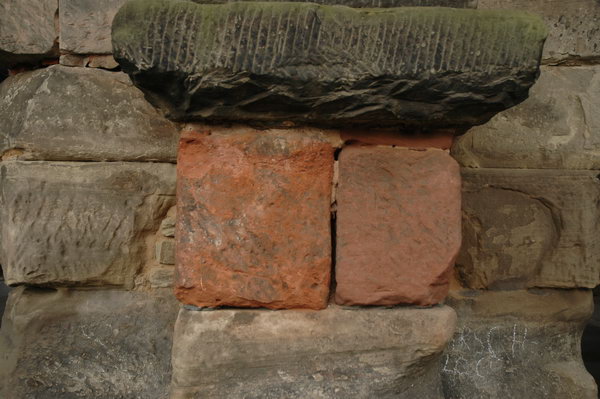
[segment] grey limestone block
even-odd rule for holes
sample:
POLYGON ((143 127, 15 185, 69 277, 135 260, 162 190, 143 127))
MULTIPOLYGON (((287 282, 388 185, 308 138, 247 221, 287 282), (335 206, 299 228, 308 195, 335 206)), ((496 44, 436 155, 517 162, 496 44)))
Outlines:
POLYGON ((530 97, 522 103, 493 117, 488 123, 472 128, 464 135, 455 140, 451 152, 452 156, 463 166, 478 168, 587 169, 600 169, 600 66, 545 67, 541 67, 541 76, 530 91, 530 97))
POLYGON ((115 58, 138 86, 144 89, 153 103, 168 110, 170 117, 179 120, 245 121, 276 124, 287 122, 309 123, 327 126, 408 126, 421 128, 467 126, 483 123, 498 112, 524 100, 538 73, 538 65, 547 30, 539 17, 524 13, 428 7, 403 7, 372 10, 320 5, 312 3, 244 2, 221 4, 195 4, 187 1, 135 0, 125 3, 113 21, 113 45, 115 58))
POLYGON ((175 165, 152 163, 118 163, 34 162, 10 161, 0 164, 0 259, 7 285, 20 284, 54 286, 108 285, 130 287, 138 270, 147 260, 145 237, 156 232, 164 215, 175 202, 175 165))
POLYGON ((0 154, 11 152, 23 160, 156 161, 175 162, 176 158, 178 131, 176 125, 166 119, 146 101, 142 92, 134 86, 126 74, 89 68, 73 68, 57 65, 44 69, 22 73, 8 78, 0 87, 0 154))
POLYGON ((524 291, 463 291, 451 293, 446 303, 455 309, 458 315, 458 327, 443 356, 441 368, 445 397, 453 399, 473 399, 520 398, 543 399, 548 398, 581 399, 597 399, 597 389, 593 378, 585 369, 581 356, 581 333, 593 310, 592 294, 590 290, 537 290, 524 291))
POLYGON ((19 64, 34 64, 46 58, 53 58, 58 56, 58 35, 55 25, 55 17, 58 11, 58 0, 32 0, 28 1, 18 0, 0 0, 0 67, 9 67, 19 64))
POLYGON ((187 398, 381 398, 442 398, 439 370, 439 356, 454 331, 456 321, 454 310, 443 305, 428 309, 410 308, 362 308, 346 309, 335 306, 319 311, 283 310, 279 311, 238 309, 206 311, 181 309, 174 329, 172 399, 187 398))
POLYGON ((140 399, 167 399, 171 373, 170 359, 173 329, 179 305, 169 290, 157 290, 150 292, 138 292, 105 290, 99 291, 42 290, 20 287, 11 291, 0 333, 0 396, 5 399, 48 399, 52 398, 71 399, 113 399, 117 398, 140 399))
POLYGON ((597 236, 600 229, 600 183, 597 172, 564 170, 475 169, 463 168, 461 172, 463 181, 463 242, 456 264, 458 275, 465 286, 474 289, 510 289, 531 287, 592 288, 600 283, 600 241, 597 236))
POLYGON ((549 35, 544 49, 543 58, 545 63, 575 63, 583 61, 600 61, 600 4, 599 0, 569 0, 568 2, 560 1, 536 0, 478 0, 478 9, 522 10, 537 14, 543 17, 545 23, 549 29, 549 35))

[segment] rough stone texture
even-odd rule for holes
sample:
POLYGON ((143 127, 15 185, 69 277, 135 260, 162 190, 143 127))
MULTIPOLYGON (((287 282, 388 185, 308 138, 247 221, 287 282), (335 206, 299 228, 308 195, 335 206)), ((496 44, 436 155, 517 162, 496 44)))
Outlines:
POLYGON ((143 93, 133 86, 129 78, 124 74, 93 69, 53 66, 42 70, 21 73, 6 80, 0 88, 0 154, 15 150, 20 150, 19 159, 36 160, 120 160, 130 161, 153 160, 175 162, 178 132, 174 124, 162 117, 144 98, 143 93))
POLYGON ((175 241, 172 239, 159 239, 156 245, 156 258, 160 264, 175 265, 175 241))
POLYGON ((539 18, 525 13, 464 10, 445 8, 392 8, 378 10, 325 6, 309 3, 230 3, 222 5, 202 5, 189 2, 157 0, 133 0, 122 7, 113 22, 113 42, 115 57, 134 82, 146 91, 155 104, 169 109, 171 118, 252 121, 278 124, 286 121, 305 122, 338 127, 344 125, 444 127, 471 125, 483 123, 496 113, 525 99, 529 87, 535 81, 546 29, 539 18))
POLYGON ((7 284, 62 285, 132 285, 134 274, 146 259, 144 237, 157 231, 161 219, 175 201, 175 166, 171 164, 133 163, 62 163, 9 161, 1 163, 0 168, 0 258, 7 284))
POLYGON ((70 54, 65 54, 60 56, 60 64, 62 65, 74 67, 84 67, 99 68, 111 70, 115 69, 119 66, 118 64, 111 55, 95 55, 85 56, 70 54))
POLYGON ((458 165, 446 152, 439 150, 416 151, 389 147, 347 147, 342 150, 339 160, 339 184, 336 196, 337 203, 336 278, 337 285, 335 299, 338 304, 357 305, 392 305, 402 303, 429 305, 441 302, 448 292, 448 280, 461 243, 460 220, 460 175, 458 165))
POLYGON ((57 34, 55 26, 55 16, 57 12, 58 0, 34 0, 30 1, 16 0, 0 0, 0 66, 12 66, 23 63, 36 63, 44 59, 58 56, 57 34))
POLYGON ((172 336, 178 305, 169 290, 153 294, 137 292, 113 291, 24 290, 21 286, 11 292, 0 335, 0 397, 7 399, 46 399, 53 398, 70 399, 83 398, 105 399, 126 398, 167 399, 171 371, 170 360, 172 336))
POLYGON ((583 66, 581 67, 543 67, 540 78, 532 88, 528 99, 521 104, 497 115, 487 124, 470 129, 467 133, 456 140, 452 149, 452 154, 462 165, 470 167, 513 168, 596 169, 600 169, 600 66, 583 66))
POLYGON ((149 283, 152 288, 165 288, 172 287, 173 285, 175 269, 171 266, 172 267, 157 267, 152 269, 149 274, 148 279, 149 283))
POLYGON ((568 58, 575 61, 579 59, 600 60, 600 2, 596 0, 569 0, 568 2, 541 0, 478 0, 478 9, 490 9, 523 10, 541 15, 549 29, 549 36, 544 48, 543 58, 547 63, 561 62, 568 58))
POLYGON ((454 311, 448 307, 437 307, 429 309, 399 308, 347 309, 331 306, 323 311, 302 311, 228 310, 206 311, 181 310, 176 324, 173 352, 173 364, 172 399, 189 398, 374 398, 383 399, 418 398, 443 399, 440 383, 439 355, 454 332, 456 320, 454 311))
POLYGON ((178 202, 176 235, 177 245, 176 261, 178 269, 176 295, 184 303, 204 307, 229 306, 281 308, 325 308, 329 291, 331 260, 330 205, 334 158, 333 148, 319 131, 270 130, 261 131, 243 128, 216 128, 186 132, 181 141, 178 162, 178 202))
POLYGON ((597 172, 575 171, 490 169, 464 169, 462 170, 463 184, 463 244, 456 264, 461 280, 470 288, 510 289, 525 287, 557 287, 564 288, 583 287, 592 288, 600 283, 600 242, 597 235, 600 230, 600 209, 597 204, 600 197, 600 182, 597 177, 597 172))
MULTIPOLYGON (((413 7, 442 7, 465 8, 476 8, 478 0, 313 0, 312 3, 327 5, 341 5, 349 7, 362 8, 377 8, 400 7, 408 6, 413 7)), ((253 0, 190 0, 197 3, 206 4, 219 4, 230 3, 236 1, 255 1, 253 0)), ((305 0, 284 0, 293 2, 305 2, 305 0)), ((281 2, 282 0, 264 0, 267 1, 281 2)))
POLYGON ((105 0, 101 1, 93 0, 59 0, 60 44, 61 51, 70 53, 81 54, 112 54, 111 33, 111 27, 114 16, 126 0, 105 0))
POLYGON ((446 302, 458 312, 458 328, 443 357, 441 370, 446 398, 461 399, 531 398, 597 399, 597 390, 593 379, 586 371, 581 358, 580 339, 583 328, 592 311, 592 293, 586 290, 536 290, 528 291, 466 291, 451 294, 446 302))

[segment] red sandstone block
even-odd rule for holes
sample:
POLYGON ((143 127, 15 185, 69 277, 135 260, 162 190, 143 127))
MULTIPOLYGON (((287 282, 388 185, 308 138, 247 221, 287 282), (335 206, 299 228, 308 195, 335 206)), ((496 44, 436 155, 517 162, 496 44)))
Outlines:
POLYGON ((438 303, 447 295, 450 274, 461 243, 460 175, 457 163, 444 151, 431 149, 424 151, 374 146, 366 147, 352 146, 342 150, 339 162, 339 184, 337 194, 336 303, 346 305, 392 305, 401 304, 430 305, 438 303))
POLYGON ((176 296, 183 303, 204 307, 220 306, 325 309, 328 300, 331 269, 330 209, 333 168, 333 147, 317 134, 303 134, 288 130, 259 131, 248 128, 212 129, 210 131, 185 133, 180 142, 178 165, 177 218, 176 234, 177 248, 176 260, 177 266, 176 296))

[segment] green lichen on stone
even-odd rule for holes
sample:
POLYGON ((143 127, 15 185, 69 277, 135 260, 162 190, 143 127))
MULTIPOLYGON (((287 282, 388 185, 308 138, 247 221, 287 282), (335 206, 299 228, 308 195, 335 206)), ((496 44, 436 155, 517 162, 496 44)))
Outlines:
MULTIPOLYGON (((279 119, 281 106, 291 113, 308 113, 298 119, 330 119, 334 109, 337 118, 352 119, 367 117, 392 122, 405 112, 412 121, 428 114, 433 119, 452 119, 447 110, 462 102, 475 114, 475 108, 487 102, 497 111, 522 100, 536 77, 546 30, 540 18, 523 12, 489 11, 433 7, 355 8, 296 2, 238 2, 223 4, 201 4, 178 0, 132 0, 120 10, 113 23, 113 46, 116 58, 137 84, 157 94, 179 109, 176 113, 194 118, 227 118, 234 113, 240 118, 279 119), (433 109, 424 114, 419 103, 433 109), (160 80, 149 76, 163 74, 160 80)), ((482 117, 468 117, 479 121, 489 117, 485 111, 482 117)))

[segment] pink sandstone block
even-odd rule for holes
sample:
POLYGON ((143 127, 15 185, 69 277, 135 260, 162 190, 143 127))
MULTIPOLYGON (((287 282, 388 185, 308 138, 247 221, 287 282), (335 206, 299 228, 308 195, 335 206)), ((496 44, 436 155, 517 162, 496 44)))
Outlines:
POLYGON ((238 307, 263 307, 275 309, 296 308, 321 309, 327 307, 331 270, 330 207, 334 157, 332 145, 317 134, 308 134, 287 130, 260 131, 249 128, 208 128, 202 132, 194 131, 184 133, 180 143, 178 163, 177 219, 176 230, 177 254, 176 296, 183 303, 203 307, 233 306, 238 307))
POLYGON ((447 295, 450 274, 461 243, 461 205, 460 176, 458 164, 444 151, 435 149, 418 151, 401 148, 377 146, 353 146, 342 149, 339 160, 339 185, 337 191, 336 289, 335 301, 343 305, 384 305, 411 304, 424 306, 439 303, 447 295))

